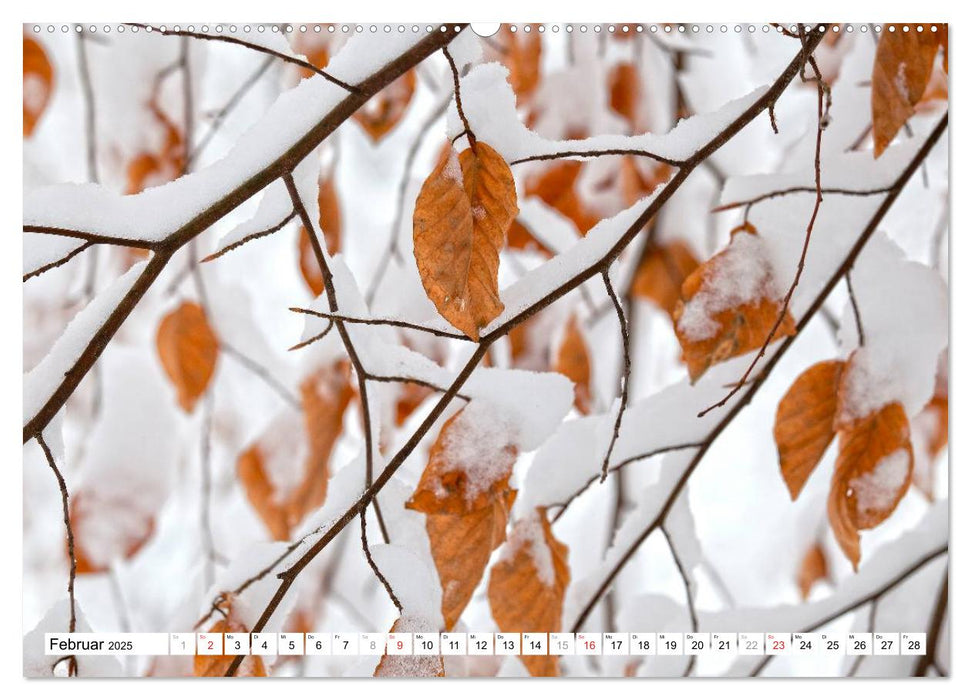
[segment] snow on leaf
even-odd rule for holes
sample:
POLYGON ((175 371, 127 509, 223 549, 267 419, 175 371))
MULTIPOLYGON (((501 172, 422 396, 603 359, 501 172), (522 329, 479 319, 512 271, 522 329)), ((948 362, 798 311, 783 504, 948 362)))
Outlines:
MULTIPOLYGON (((557 632, 561 630, 564 596, 570 581, 570 571, 567 563, 568 547, 554 538, 545 510, 540 508, 515 523, 509 537, 490 573, 488 595, 493 617, 502 632, 557 632)), ((520 656, 521 660, 533 676, 558 676, 558 661, 556 656, 520 656)))
POLYGON ((503 247, 507 231, 518 211, 515 184, 509 167, 498 153, 484 142, 478 141, 474 147, 462 152, 456 160, 454 150, 447 151, 424 183, 416 201, 413 223, 415 257, 423 285, 429 298, 445 318, 473 340, 478 340, 478 332, 504 309, 498 293, 499 250, 503 247))
POLYGON ((876 527, 892 513, 910 485, 913 465, 913 454, 907 417, 901 404, 894 402, 883 407, 871 415, 841 426, 839 437, 839 451, 833 475, 828 505, 829 519, 837 540, 855 570, 860 560, 859 530, 876 527))
POLYGON ((377 143, 389 132, 394 128, 404 115, 412 99, 416 85, 416 76, 414 70, 409 70, 375 95, 361 108, 354 113, 353 117, 368 135, 373 143, 377 143))
POLYGON ((579 327, 576 317, 572 316, 568 323, 557 351, 553 365, 553 370, 562 374, 573 382, 575 394, 574 404, 579 412, 585 415, 590 412, 591 404, 591 364, 588 346, 579 327))
POLYGON ((527 196, 535 196, 573 222, 581 235, 585 235, 600 219, 587 208, 581 200, 577 191, 577 182, 584 164, 577 161, 564 160, 556 163, 545 170, 526 179, 525 192, 527 196))
POLYGON ((156 346, 162 366, 176 390, 179 404, 187 413, 191 413, 200 397, 204 394, 214 374, 218 353, 219 342, 208 321, 202 307, 198 303, 186 301, 162 319, 156 335, 156 346))
POLYGON ((797 498, 809 477, 819 462, 835 435, 834 423, 837 407, 837 392, 845 363, 838 359, 815 364, 799 375, 780 402, 775 417, 774 436, 779 455, 781 472, 793 500, 797 498))
MULTIPOLYGON (((682 284, 682 301, 674 310, 675 328, 692 381, 696 381, 713 365, 760 348, 772 330, 781 310, 779 299, 783 296, 776 283, 771 264, 759 235, 749 228, 737 232, 727 247, 699 267, 682 284)), ((773 342, 795 333, 795 323, 788 310, 772 338, 773 342)))
POLYGON ((240 455, 237 462, 237 472, 247 497, 274 539, 281 541, 289 540, 295 527, 310 513, 323 505, 327 493, 330 455, 342 429, 344 414, 354 392, 350 382, 349 363, 343 361, 318 371, 303 382, 300 388, 303 408, 303 426, 292 412, 283 414, 271 423, 261 437, 240 455))
MULTIPOLYGON (((197 654, 194 656, 193 675, 199 677, 223 677, 234 659, 234 655, 205 655, 197 654)), ((249 631, 237 617, 233 608, 234 597, 228 593, 223 596, 221 611, 224 616, 209 628, 208 632, 215 634, 236 633, 246 635, 249 631)), ((247 655, 235 673, 236 677, 264 677, 268 675, 266 668, 261 657, 256 655, 247 655)))
MULTIPOLYGON (((445 677, 444 661, 442 656, 424 655, 400 655, 384 653, 374 672, 374 677, 445 677)), ((429 628, 427 623, 423 618, 403 615, 395 621, 390 630, 391 633, 429 632, 429 628)))
POLYGON ((661 309, 672 316, 680 298, 683 281, 698 267, 699 262, 689 247, 679 240, 666 245, 660 244, 651 245, 637 269, 632 285, 632 293, 636 297, 652 301, 661 309))
POLYGON ((641 96, 641 89, 640 78, 636 66, 629 62, 620 62, 612 69, 608 78, 610 90, 610 107, 627 120, 632 129, 636 129, 638 120, 638 113, 641 96))
POLYGON ((881 34, 873 67, 871 102, 874 138, 874 156, 879 157, 894 138, 900 129, 914 113, 914 108, 923 95, 931 76, 934 62, 943 33, 903 31, 903 25, 884 25, 884 30, 881 34))
POLYGON ((34 39, 25 34, 23 38, 23 134, 25 138, 31 136, 49 101, 53 88, 54 70, 42 46, 34 39))

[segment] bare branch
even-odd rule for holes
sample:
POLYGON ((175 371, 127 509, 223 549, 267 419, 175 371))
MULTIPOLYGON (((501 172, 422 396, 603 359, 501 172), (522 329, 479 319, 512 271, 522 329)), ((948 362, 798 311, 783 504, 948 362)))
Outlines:
POLYGON ((616 312, 621 333, 623 357, 623 372, 620 380, 621 402, 614 424, 611 438, 602 463, 601 476, 601 484, 605 481, 607 477, 610 459, 619 434, 624 414, 628 405, 630 376, 631 372, 630 339, 626 316, 610 280, 608 271, 605 269, 602 273, 604 284, 616 312))
POLYGON ((382 319, 360 318, 345 316, 335 312, 328 313, 301 307, 290 307, 289 311, 313 316, 337 322, 353 324, 390 326, 403 328, 425 332, 436 336, 472 342, 468 337, 462 334, 445 331, 397 319, 382 319))

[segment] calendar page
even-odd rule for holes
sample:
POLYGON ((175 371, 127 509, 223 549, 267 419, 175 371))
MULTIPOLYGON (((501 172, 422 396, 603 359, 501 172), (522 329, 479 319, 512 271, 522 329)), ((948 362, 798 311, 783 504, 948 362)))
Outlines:
POLYGON ((949 68, 947 23, 288 23, 277 23, 26 23, 23 37, 23 674, 27 677, 859 677, 949 676, 949 68))

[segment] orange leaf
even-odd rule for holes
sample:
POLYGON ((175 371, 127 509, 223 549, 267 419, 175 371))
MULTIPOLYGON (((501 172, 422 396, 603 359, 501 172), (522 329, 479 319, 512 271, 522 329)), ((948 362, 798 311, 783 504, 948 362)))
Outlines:
POLYGON ((353 117, 369 136, 372 142, 377 143, 401 120, 414 94, 416 83, 415 70, 409 70, 375 95, 362 107, 355 112, 353 117))
POLYGON ((93 574, 107 572, 116 559, 130 559, 144 546, 154 532, 154 517, 138 507, 134 499, 122 499, 118 495, 104 494, 96 490, 79 492, 73 495, 70 502, 69 517, 75 541, 76 574, 93 574))
POLYGON ((819 543, 815 543, 806 553, 800 565, 797 580, 803 601, 807 599, 815 583, 828 578, 828 567, 824 551, 819 543))
MULTIPOLYGON (((492 615, 502 632, 557 632, 561 630, 564 596, 571 577, 567 561, 568 548, 553 536, 544 508, 538 508, 535 514, 519 521, 514 525, 508 542, 490 573, 488 594, 492 615)), ((558 664, 556 656, 520 656, 521 660, 533 676, 558 676, 558 664)))
MULTIPOLYGON (((695 382, 713 365, 760 348, 775 325, 781 310, 781 303, 774 298, 772 273, 760 244, 761 240, 757 234, 740 229, 733 237, 728 247, 700 266, 686 278, 682 286, 682 299, 674 309, 675 328, 691 380, 695 382)), ((771 343, 796 332, 795 322, 787 309, 781 323, 772 335, 771 343)))
POLYGON ((29 137, 35 128, 49 101, 53 87, 53 67, 39 42, 24 34, 23 39, 23 137, 29 137))
POLYGON ((590 412, 591 396, 590 384, 591 378, 591 366, 588 347, 577 323, 576 317, 572 316, 568 323, 561 343, 557 351, 554 363, 553 370, 564 375, 574 383, 575 393, 575 399, 574 403, 578 411, 585 415, 590 412))
POLYGON ((611 71, 608 79, 610 94, 610 107, 617 113, 625 118, 632 128, 636 128, 637 116, 641 94, 641 88, 639 74, 634 64, 629 62, 623 62, 616 65, 611 71))
POLYGON ((632 294, 636 297, 652 301, 661 309, 672 315, 680 299, 681 289, 685 279, 698 267, 699 263, 687 245, 680 241, 674 241, 667 245, 651 245, 641 262, 635 275, 632 285, 632 294))
POLYGON ((884 25, 877 48, 872 76, 871 99, 874 139, 874 156, 879 157, 901 128, 914 113, 914 108, 924 93, 931 75, 940 40, 939 33, 910 31, 903 32, 904 25, 884 25))
POLYGON ((547 257, 551 257, 552 253, 540 242, 536 239, 527 227, 521 223, 519 219, 515 219, 510 226, 507 236, 507 247, 513 250, 530 250, 538 252, 547 257))
POLYGON ((506 233, 518 211, 515 184, 509 167, 498 153, 487 144, 480 141, 456 158, 454 150, 447 151, 426 180, 417 198, 413 222, 414 252, 421 279, 427 294, 443 317, 473 340, 478 340, 478 331, 496 317, 504 308, 498 293, 499 252, 504 244, 506 233))
POLYGON ((845 363, 839 359, 816 363, 797 378, 778 405, 775 421, 774 436, 779 453, 781 470, 792 499, 796 499, 835 435, 834 423, 837 409, 837 392, 845 363))
MULTIPOLYGON (((341 221, 340 204, 333 177, 326 177, 320 179, 318 192, 319 222, 320 229, 323 233, 328 254, 334 255, 340 250, 341 236, 341 221)), ((309 237, 305 228, 300 226, 298 249, 299 267, 304 280, 314 296, 319 296, 324 290, 323 278, 309 237)))
POLYGON ((600 220, 594 215, 590 213, 581 201, 576 191, 576 183, 584 164, 577 161, 564 161, 554 165, 541 173, 528 178, 525 187, 525 193, 529 196, 536 196, 569 219, 575 224, 583 236, 600 220))
MULTIPOLYGON (((197 654, 194 658, 194 675, 198 677, 223 677, 234 659, 234 655, 224 655, 214 656, 197 654)), ((218 621, 207 631, 214 634, 236 633, 246 634, 250 631, 238 620, 232 607, 232 595, 224 594, 225 601, 223 612, 226 616, 218 621)), ((247 655, 235 673, 236 677, 264 677, 268 675, 261 657, 253 655, 247 655)))
POLYGON ((163 145, 158 152, 144 152, 136 156, 129 164, 127 174, 127 194, 136 194, 147 188, 163 184, 175 179, 183 173, 186 155, 185 146, 181 132, 157 104, 157 97, 153 97, 148 107, 156 122, 164 134, 163 145))
MULTIPOLYGON (((445 677, 444 661, 442 656, 422 655, 397 655, 385 653, 381 658, 374 672, 373 677, 445 677)), ((392 626, 390 633, 429 632, 424 627, 421 619, 402 616, 392 626)))
POLYGON ((522 24, 519 31, 514 33, 510 31, 508 25, 502 25, 502 38, 506 51, 502 58, 503 62, 509 70, 509 82, 517 98, 517 106, 520 106, 530 98, 539 85, 542 47, 542 40, 537 30, 538 25, 529 25, 532 29, 527 33, 522 30, 522 24))
POLYGON ((829 519, 837 540, 856 570, 860 557, 859 530, 876 527, 892 513, 910 485, 913 466, 913 457, 908 419, 902 406, 894 401, 865 417, 849 421, 839 432, 839 451, 833 476, 828 505, 829 519))
POLYGON ((204 394, 214 373, 218 352, 219 342, 209 323, 201 306, 193 302, 183 302, 179 307, 165 316, 159 325, 156 338, 157 349, 164 371, 176 389, 180 406, 187 412, 191 412, 199 398, 204 394))
POLYGON ((297 423, 289 413, 273 422, 259 439, 242 453, 237 460, 237 472, 248 499, 275 540, 286 541, 306 515, 324 504, 327 492, 330 455, 342 429, 344 414, 354 392, 350 382, 349 363, 342 361, 313 375, 301 384, 303 412, 303 436, 297 423), (302 471, 298 475, 299 480, 288 489, 282 491, 272 475, 293 468, 289 465, 304 456, 302 471))
POLYGON ((414 410, 424 402, 426 398, 434 392, 431 388, 421 385, 413 383, 406 383, 403 387, 396 403, 395 410, 395 426, 401 427, 414 410))

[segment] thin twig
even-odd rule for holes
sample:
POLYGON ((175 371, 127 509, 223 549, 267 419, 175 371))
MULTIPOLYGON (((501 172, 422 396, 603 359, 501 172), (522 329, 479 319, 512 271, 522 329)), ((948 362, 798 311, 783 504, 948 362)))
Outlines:
POLYGON ((84 243, 63 257, 57 260, 44 265, 23 275, 23 283, 34 277, 36 277, 50 270, 64 265, 76 256, 92 247, 94 244, 89 241, 84 243))
POLYGON ((360 514, 362 548, 364 552, 366 560, 376 577, 381 583, 392 602, 400 613, 404 610, 402 606, 390 583, 381 571, 374 560, 371 552, 367 537, 367 509, 365 507, 360 514))
POLYGON ((183 30, 177 30, 163 29, 145 24, 127 23, 131 26, 158 32, 164 36, 175 36, 188 37, 203 40, 222 42, 238 45, 260 53, 266 54, 310 71, 351 93, 357 93, 361 92, 360 86, 353 86, 318 68, 311 63, 302 59, 279 52, 269 48, 230 36, 218 35, 213 35, 183 30))
POLYGON ((510 161, 509 166, 530 162, 555 160, 569 158, 588 158, 617 155, 624 155, 646 157, 672 166, 679 167, 686 165, 686 161, 671 158, 643 149, 608 148, 610 149, 564 150, 551 153, 529 155, 510 161))
MULTIPOLYGON (((674 563, 682 580, 684 588, 686 601, 691 627, 691 631, 697 633, 699 626, 694 599, 693 587, 690 578, 680 557, 672 537, 664 524, 661 524, 660 529, 665 538, 674 563)), ((686 677, 691 675, 698 655, 690 655, 688 663, 682 675, 686 677)))
POLYGON ((614 423, 612 435, 606 452, 603 459, 601 470, 601 484, 607 479, 610 459, 619 434, 624 414, 627 408, 629 393, 629 382, 631 370, 630 339, 626 316, 610 280, 608 271, 605 269, 601 275, 607 292, 613 304, 619 323, 622 341, 623 357, 623 372, 621 378, 620 395, 620 405, 614 423))
POLYGON ((425 332, 436 336, 472 342, 468 337, 462 334, 445 331, 397 319, 380 319, 351 317, 334 312, 325 312, 299 307, 290 307, 290 311, 303 314, 315 316, 320 318, 348 324, 378 325, 398 327, 425 332))
POLYGON ((865 333, 863 327, 862 316, 852 284, 851 275, 852 270, 848 269, 845 275, 846 284, 849 297, 854 315, 858 337, 858 345, 861 347, 865 345, 865 333))
POLYGON ((464 127, 463 132, 468 139, 470 147, 475 152, 476 144, 476 137, 472 129, 466 116, 462 105, 459 73, 456 65, 446 45, 442 50, 449 64, 453 79, 453 87, 457 111, 464 127))
POLYGON ((291 211, 288 215, 277 224, 271 227, 252 233, 229 245, 203 258, 200 262, 205 263, 210 262, 254 240, 268 236, 280 230, 296 217, 296 211, 291 211))
MULTIPOLYGON (((718 213, 742 207, 750 208, 754 205, 770 199, 803 193, 816 193, 818 188, 807 186, 796 186, 767 192, 747 200, 740 200, 718 206, 712 209, 712 213, 718 213)), ((885 194, 889 191, 890 187, 855 190, 844 188, 820 188, 820 193, 846 196, 863 197, 885 194)))

